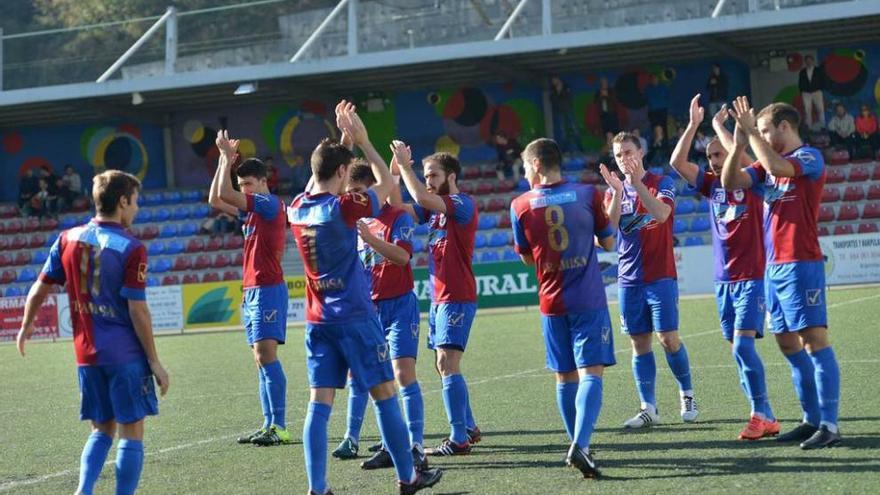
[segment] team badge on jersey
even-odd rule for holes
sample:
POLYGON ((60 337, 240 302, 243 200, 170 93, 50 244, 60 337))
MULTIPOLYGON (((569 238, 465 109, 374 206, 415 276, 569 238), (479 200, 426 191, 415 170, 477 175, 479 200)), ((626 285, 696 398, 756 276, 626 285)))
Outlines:
POLYGON ((634 203, 628 200, 621 203, 621 211, 622 215, 628 215, 633 214, 634 210, 634 203))
POLYGON ((722 188, 715 188, 713 192, 712 201, 718 203, 726 203, 727 201, 726 194, 726 190, 722 188))
POLYGON ((741 189, 738 189, 733 191, 735 201, 740 202, 744 200, 745 196, 745 192, 741 189))
POLYGON ((369 203, 369 199, 366 194, 358 192, 351 192, 350 195, 353 201, 357 204, 363 206, 367 205, 369 203))

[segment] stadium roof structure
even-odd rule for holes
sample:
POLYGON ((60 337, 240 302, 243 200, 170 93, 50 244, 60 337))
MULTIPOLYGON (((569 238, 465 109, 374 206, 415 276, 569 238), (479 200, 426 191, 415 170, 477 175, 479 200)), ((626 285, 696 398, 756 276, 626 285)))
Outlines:
MULTIPOLYGON (((687 13, 691 18, 676 19, 676 11, 667 10, 665 19, 643 18, 637 23, 625 18, 610 27, 590 25, 593 14, 583 13, 583 19, 568 17, 566 30, 554 29, 554 22, 561 25, 565 14, 549 0, 520 0, 513 11, 493 20, 487 17, 486 31, 459 43, 453 34, 437 43, 413 44, 413 31, 409 28, 410 46, 391 45, 387 48, 359 49, 359 24, 339 19, 360 19, 358 14, 374 7, 371 0, 343 0, 337 2, 312 2, 327 8, 316 9, 315 25, 307 28, 308 37, 290 53, 279 53, 262 63, 234 61, 225 65, 180 71, 177 49, 178 19, 217 9, 179 13, 171 7, 162 15, 139 20, 155 21, 138 43, 146 43, 156 31, 165 30, 164 58, 128 67, 128 56, 122 56, 96 81, 65 81, 0 90, 0 128, 77 121, 86 122, 114 117, 131 118, 162 123, 169 112, 213 106, 304 99, 331 99, 367 92, 439 87, 495 81, 526 81, 540 84, 549 74, 624 67, 642 63, 678 62, 727 56, 757 67, 770 56, 790 50, 858 43, 877 39, 880 28, 880 0, 775 0, 721 1, 687 13), (239 84, 258 82, 258 90, 244 96, 232 95, 239 84), (314 56, 319 48, 330 55, 314 56), (337 51, 323 49, 334 43, 337 51), (327 32, 337 28, 329 39, 327 32)), ((683 0, 672 2, 618 0, 640 10, 670 5, 681 10, 698 2, 683 0)), ((36 42, 40 39, 27 33, 1 36, 0 41, 36 42)), ((252 4, 278 3, 285 0, 259 0, 252 4)), ((210 52, 189 56, 211 58, 210 52)), ((431 27, 430 19, 423 21, 426 29, 431 27)), ((135 54, 139 44, 127 50, 135 54)))

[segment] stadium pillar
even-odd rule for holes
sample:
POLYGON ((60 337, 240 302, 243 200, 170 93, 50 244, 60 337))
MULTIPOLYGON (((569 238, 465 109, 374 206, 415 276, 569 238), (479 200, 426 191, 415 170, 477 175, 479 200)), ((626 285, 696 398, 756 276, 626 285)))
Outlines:
POLYGON ((348 13, 347 32, 348 54, 351 56, 358 54, 359 50, 358 45, 358 0, 349 0, 348 5, 348 13))
POLYGON ((542 33, 545 37, 552 34, 552 15, 551 0, 542 0, 542 33))
POLYGON ((165 121, 163 127, 163 148, 165 161, 166 179, 166 187, 171 188, 175 187, 176 183, 174 166, 173 143, 171 126, 172 126, 170 114, 165 114, 165 121))
POLYGON ((176 8, 172 6, 167 9, 170 14, 166 22, 165 53, 165 75, 172 75, 175 71, 175 67, 178 51, 178 18, 176 8))
POLYGON ((0 92, 4 91, 3 90, 3 30, 4 29, 0 28, 0 92))
POLYGON ((544 136, 548 138, 555 139, 553 124, 554 118, 552 106, 550 98, 550 92, 549 85, 545 79, 542 83, 542 103, 544 119, 544 128, 545 126, 544 136))

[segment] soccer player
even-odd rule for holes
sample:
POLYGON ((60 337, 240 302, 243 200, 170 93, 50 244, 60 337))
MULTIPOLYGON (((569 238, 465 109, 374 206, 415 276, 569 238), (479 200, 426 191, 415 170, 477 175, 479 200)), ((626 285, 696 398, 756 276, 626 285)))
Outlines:
POLYGON ((437 483, 443 475, 439 469, 415 470, 408 431, 402 418, 394 387, 390 350, 371 300, 364 269, 357 252, 357 220, 377 217, 392 187, 389 170, 370 142, 366 129, 351 104, 344 101, 337 106, 337 123, 362 151, 371 165, 377 183, 364 192, 345 192, 353 155, 346 146, 326 140, 317 146, 310 159, 314 181, 309 189, 295 198, 288 209, 288 216, 297 246, 304 263, 307 280, 307 305, 305 342, 310 390, 310 400, 303 433, 306 468, 311 494, 322 495, 330 492, 326 481, 327 425, 337 389, 344 388, 349 369, 357 387, 368 390, 373 400, 383 442, 396 468, 400 494, 411 494, 437 483))
POLYGON ((139 179, 122 171, 110 170, 95 176, 92 193, 97 215, 87 224, 62 232, 53 245, 37 282, 32 285, 26 301, 22 325, 17 337, 18 350, 24 357, 26 341, 32 336, 37 311, 49 294, 52 284, 67 285, 81 397, 80 419, 91 421, 92 431, 82 452, 78 494, 91 495, 104 465, 115 436, 119 436, 116 463, 116 494, 135 494, 143 466, 145 417, 158 414, 154 377, 163 397, 169 388, 169 377, 159 360, 154 341, 150 314, 145 295, 147 260, 145 246, 125 230, 131 225, 138 210, 139 179))
POLYGON ((467 386, 461 371, 461 360, 466 348, 470 331, 476 312, 476 283, 472 268, 472 262, 478 219, 476 204, 471 197, 458 189, 457 180, 461 175, 461 165, 455 157, 447 153, 435 153, 423 159, 425 184, 418 179, 412 167, 411 149, 402 142, 396 140, 392 146, 394 157, 392 171, 396 168, 416 203, 403 206, 421 223, 430 224, 429 245, 429 270, 432 293, 432 303, 429 315, 428 347, 436 352, 436 369, 442 378, 444 402, 452 433, 438 447, 427 450, 428 455, 446 456, 468 454, 472 445, 480 441, 482 435, 472 415, 467 386))
POLYGON ((824 263, 817 232, 818 215, 826 173, 822 154, 816 149, 803 144, 798 133, 800 117, 796 109, 787 104, 775 103, 764 108, 756 116, 746 97, 739 97, 734 103, 733 115, 737 123, 735 157, 726 161, 720 178, 726 190, 748 189, 757 184, 764 184, 764 218, 765 246, 766 255, 765 294, 771 330, 791 367, 792 379, 804 413, 802 424, 776 439, 785 442, 800 442, 801 449, 813 449, 834 446, 842 440, 837 426, 840 379, 838 364, 827 334, 824 263), (735 161, 748 144, 758 159, 751 167, 742 170, 735 161))
MULTIPOLYGON (((359 222, 357 226, 360 237, 357 249, 371 283, 371 298, 375 305, 388 342, 396 381, 403 397, 404 410, 409 430, 414 461, 421 470, 428 466, 423 446, 424 407, 421 390, 416 377, 416 360, 418 352, 420 318, 417 298, 413 291, 414 281, 410 262, 412 251, 413 219, 405 210, 385 203, 377 217, 359 222)), ((366 407, 367 391, 357 388, 357 381, 350 382, 346 437, 332 455, 341 458, 353 458, 358 454, 358 436, 366 407)), ((350 167, 348 192, 365 193, 377 182, 369 163, 357 162, 350 167)), ((360 466, 365 469, 375 469, 394 467, 387 449, 382 448, 360 466)))
POLYGON ((688 161, 687 157, 695 134, 704 117, 704 110, 699 104, 700 95, 696 94, 690 104, 690 122, 672 154, 671 164, 685 180, 709 201, 715 263, 715 290, 723 337, 732 344, 732 352, 744 391, 751 404, 751 413, 749 422, 739 435, 739 440, 754 440, 779 434, 780 427, 772 412, 768 397, 763 363, 755 347, 755 338, 762 338, 765 309, 763 283, 765 260, 763 248, 763 183, 754 183, 751 188, 727 191, 722 187, 720 179, 723 163, 728 159, 735 160, 741 166, 751 161, 745 153, 729 154, 722 142, 722 138, 733 147, 733 138, 724 126, 729 113, 725 105, 713 119, 713 126, 719 137, 712 140, 706 150, 710 170, 702 170, 698 165, 688 161))
POLYGON ((594 186, 568 183, 561 176, 561 152, 556 142, 548 139, 537 139, 528 145, 522 155, 527 179, 532 189, 514 199, 510 209, 516 249, 525 264, 535 266, 539 285, 539 298, 546 352, 547 367, 555 372, 557 381, 557 404, 571 443, 566 459, 567 464, 580 470, 585 478, 597 478, 600 473, 589 450, 590 438, 601 409, 604 367, 615 365, 612 329, 595 243, 609 251, 614 248, 614 239, 601 194, 594 186))
POLYGON ((277 355, 278 345, 286 343, 288 292, 281 265, 286 239, 286 218, 284 204, 276 195, 270 194, 267 183, 268 171, 266 165, 256 158, 246 159, 233 170, 233 164, 238 158, 237 149, 239 141, 229 139, 227 131, 222 130, 217 133, 216 144, 220 150, 220 159, 209 193, 209 202, 215 208, 232 215, 242 216, 244 237, 243 282, 244 293, 242 309, 247 344, 251 347, 258 372, 260 401, 264 418, 262 428, 238 438, 238 443, 268 446, 291 443, 291 433, 287 430, 285 416, 287 379, 277 355), (232 186, 232 172, 236 174, 239 191, 232 186))
POLYGON ((606 192, 605 204, 612 228, 617 228, 619 299, 622 331, 630 336, 633 350, 632 368, 641 403, 640 412, 624 423, 624 428, 639 428, 652 426, 660 421, 655 398, 656 365, 652 347, 652 332, 656 334, 665 352, 667 362, 679 385, 682 421, 690 422, 696 421, 698 412, 693 390, 687 350, 678 335, 678 298, 677 275, 673 250, 672 222, 675 198, 675 187, 672 178, 646 172, 643 167, 644 152, 636 135, 622 131, 613 138, 613 154, 626 179, 624 184, 603 164, 599 169, 610 187, 606 192))

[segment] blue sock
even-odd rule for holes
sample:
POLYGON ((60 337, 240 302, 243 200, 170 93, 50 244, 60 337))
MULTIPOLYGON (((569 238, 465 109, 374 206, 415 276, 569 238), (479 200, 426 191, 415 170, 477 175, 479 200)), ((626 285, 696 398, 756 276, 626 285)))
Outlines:
POLYGON ((91 495, 95 485, 101 473, 113 441, 111 437, 100 431, 95 431, 89 437, 82 452, 79 483, 77 493, 84 495, 91 495))
POLYGON ((755 348, 755 338, 736 335, 734 339, 733 352, 741 364, 742 373, 746 383, 747 390, 753 413, 760 413, 770 420, 773 419, 768 403, 767 392, 764 367, 762 361, 755 348))
POLYGON ((675 377, 679 384, 680 391, 685 392, 693 392, 688 354, 684 343, 681 343, 679 350, 673 353, 667 352, 665 354, 667 362, 675 377))
POLYGON ((751 395, 750 394, 746 380, 743 373, 743 365, 741 360, 737 354, 736 355, 735 349, 731 346, 731 352, 736 364, 738 377, 740 386, 747 400, 750 400, 751 395))
POLYGON ((801 404, 804 415, 803 421, 815 426, 819 426, 821 419, 821 415, 818 394, 815 379, 815 368, 806 350, 802 349, 799 352, 785 356, 790 365, 793 384, 801 404))
POLYGON ((262 410, 264 417, 264 421, 263 428, 266 429, 272 424, 272 417, 271 406, 269 400, 269 391, 267 386, 264 372, 262 367, 258 367, 259 387, 259 393, 262 410))
POLYGON ((574 438, 579 448, 587 450, 590 444, 590 438, 592 434, 601 409, 602 401, 603 382, 601 377, 588 375, 582 379, 578 385, 576 399, 576 409, 577 407, 575 430, 574 438))
POLYGON ((144 451, 143 442, 139 440, 125 439, 121 439, 117 447, 116 470, 116 495, 133 495, 136 491, 142 470, 144 458, 144 451))
POLYGON ((424 407, 422 394, 418 380, 400 389, 403 400, 404 410, 409 431, 411 444, 424 445, 424 438, 423 434, 424 426, 424 407))
POLYGON ((464 444, 467 440, 466 418, 467 390, 462 375, 456 374, 443 377, 442 381, 443 387, 443 396, 448 419, 451 427, 451 433, 450 438, 458 444, 464 444))
POLYGON ((632 368, 640 399, 643 405, 646 404, 650 405, 656 409, 655 389, 656 373, 656 365, 653 351, 642 355, 634 355, 632 359, 632 368))
POLYGON ((397 473, 398 479, 407 483, 412 481, 415 473, 408 432, 403 420, 397 398, 393 397, 380 401, 375 401, 374 405, 384 446, 392 457, 397 473))
POLYGON ((272 414, 272 423, 282 429, 286 428, 285 414, 286 406, 286 394, 287 380, 282 366, 279 360, 263 365, 262 369, 265 376, 266 386, 268 390, 268 396, 272 414))
POLYGON ((322 494, 327 490, 326 471, 326 461, 328 440, 327 427, 332 408, 328 405, 316 402, 310 402, 305 420, 303 432, 303 441, 306 471, 308 476, 310 489, 317 493, 322 494))
POLYGON ((576 398, 579 388, 579 384, 574 382, 557 383, 556 392, 557 403, 568 437, 573 441, 575 437, 574 435, 576 416, 576 398))
POLYGON ((469 399, 469 390, 467 386, 467 383, 462 374, 462 381, 464 384, 466 400, 466 427, 468 430, 472 430, 476 428, 476 423, 472 411, 469 399))
POLYGON ((359 438, 369 398, 368 391, 361 388, 352 380, 349 385, 349 394, 347 412, 347 427, 345 437, 353 439, 355 442, 359 442, 359 438))
POLYGON ((838 417, 838 407, 840 392, 840 373, 834 350, 829 346, 810 355, 815 368, 815 380, 818 390, 818 398, 821 416, 821 424, 826 425, 836 432, 838 417))

